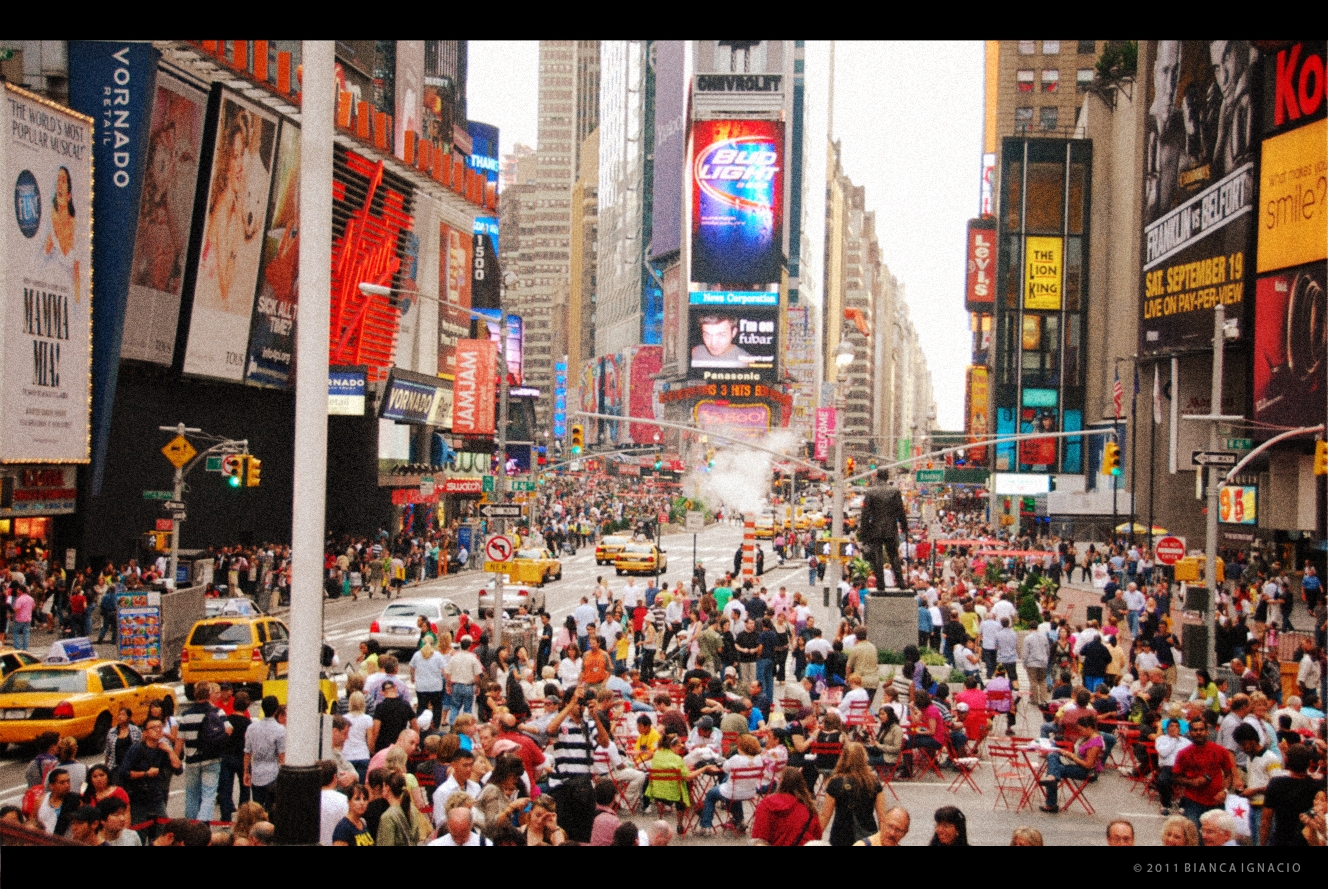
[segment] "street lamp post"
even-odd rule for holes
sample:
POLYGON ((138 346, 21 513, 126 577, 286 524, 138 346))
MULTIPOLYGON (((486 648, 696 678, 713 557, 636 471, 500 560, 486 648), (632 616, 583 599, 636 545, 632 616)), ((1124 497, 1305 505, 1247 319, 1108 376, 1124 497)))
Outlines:
MULTIPOLYGON (((845 339, 840 341, 835 353, 835 363, 837 367, 835 390, 835 404, 837 411, 835 428, 833 505, 832 510, 832 539, 837 541, 842 537, 844 524, 844 492, 843 485, 844 463, 843 447, 844 433, 844 412, 846 400, 844 381, 845 371, 855 358, 855 351, 852 341, 845 339)), ((824 606, 829 607, 831 585, 835 591, 835 607, 837 613, 840 607, 839 589, 843 574, 843 565, 838 553, 831 552, 827 575, 831 583, 823 588, 824 606)))

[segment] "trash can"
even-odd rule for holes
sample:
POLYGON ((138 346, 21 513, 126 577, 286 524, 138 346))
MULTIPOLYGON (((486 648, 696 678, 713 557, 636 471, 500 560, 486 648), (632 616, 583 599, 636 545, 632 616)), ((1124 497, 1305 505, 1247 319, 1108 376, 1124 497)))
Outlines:
POLYGON ((1103 606, 1086 606, 1086 619, 1090 621, 1097 621, 1100 627, 1103 619, 1103 606))

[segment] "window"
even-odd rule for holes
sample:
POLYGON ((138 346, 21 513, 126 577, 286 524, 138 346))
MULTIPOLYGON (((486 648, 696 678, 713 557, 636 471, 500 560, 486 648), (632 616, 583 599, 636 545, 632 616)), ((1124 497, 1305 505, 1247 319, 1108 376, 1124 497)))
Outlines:
POLYGON ((1060 52, 1060 41, 1042 41, 1042 51, 1044 55, 1058 55, 1060 52))
POLYGON ((1057 128, 1058 122, 1058 108, 1053 106, 1051 107, 1042 107, 1040 110, 1040 116, 1039 125, 1042 130, 1053 130, 1057 128))
POLYGON ((124 688, 124 683, 122 678, 113 666, 107 665, 98 668, 98 676, 104 691, 118 690, 124 688))
POLYGON ((1059 81, 1059 70, 1055 69, 1043 69, 1041 72, 1041 88, 1043 92, 1054 93, 1058 91, 1059 81))
POLYGON ((1031 69, 1019 69, 1016 74, 1017 90, 1021 92, 1031 92, 1033 89, 1035 72, 1031 69))
POLYGON ((1094 69, 1090 68, 1079 68, 1076 73, 1076 83, 1078 91, 1083 91, 1092 85, 1095 75, 1094 69))
POLYGON ((1096 41, 1090 40, 1081 40, 1076 42, 1079 44, 1077 50, 1079 55, 1092 55, 1096 53, 1096 41))
POLYGON ((1022 134, 1032 125, 1033 119, 1033 109, 1030 105, 1029 107, 1017 107, 1015 110, 1015 130, 1017 134, 1022 134))
POLYGON ((1020 55, 1032 55, 1036 53, 1036 41, 1030 40, 1022 40, 1018 42, 1018 51, 1020 55))

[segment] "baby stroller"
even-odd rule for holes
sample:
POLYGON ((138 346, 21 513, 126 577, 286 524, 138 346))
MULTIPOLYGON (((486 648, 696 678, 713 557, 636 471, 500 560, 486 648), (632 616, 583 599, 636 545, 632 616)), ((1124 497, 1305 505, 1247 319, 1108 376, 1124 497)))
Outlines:
POLYGON ((656 680, 665 678, 677 680, 681 678, 686 671, 686 664, 688 651, 679 645, 675 641, 661 659, 657 659, 654 664, 654 672, 656 680))

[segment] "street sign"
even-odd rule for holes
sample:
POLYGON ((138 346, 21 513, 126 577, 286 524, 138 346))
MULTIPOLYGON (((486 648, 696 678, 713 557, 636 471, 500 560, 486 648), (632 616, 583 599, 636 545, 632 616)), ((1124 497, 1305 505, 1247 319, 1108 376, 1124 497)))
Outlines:
POLYGON ((694 533, 701 532, 704 528, 704 513, 701 511, 689 511, 686 513, 685 526, 686 531, 694 533))
POLYGON ((513 543, 511 538, 501 535, 494 535, 486 541, 485 551, 486 559, 493 562, 506 562, 511 560, 513 553, 513 543))
POLYGON ((197 454, 196 450, 183 435, 179 435, 164 447, 161 451, 177 469, 182 467, 197 454))
POLYGON ((172 519, 176 522, 181 522, 185 521, 187 517, 186 513, 182 512, 173 512, 172 515, 172 519))
POLYGON ((148 500, 156 500, 169 501, 173 499, 174 495, 173 491, 151 491, 145 490, 143 493, 143 499, 148 500))
POLYGON ((223 465, 223 457, 220 455, 214 455, 206 457, 205 467, 205 471, 222 473, 223 465))
POLYGON ((1155 550, 1158 561, 1166 565, 1173 565, 1186 555, 1185 545, 1181 540, 1173 536, 1166 536, 1157 541, 1155 545, 1155 550))
POLYGON ((532 480, 511 480, 511 490, 518 492, 525 491, 530 492, 536 490, 536 483, 532 480))
POLYGON ((420 493, 421 497, 433 497, 435 490, 435 479, 431 476, 425 476, 421 478, 420 493))
POLYGON ((520 505, 512 504, 486 504, 480 508, 481 514, 488 518, 516 518, 521 516, 523 510, 520 505))
POLYGON ((1234 450, 1238 451, 1243 450, 1247 451, 1252 449, 1253 445, 1252 439, 1246 438, 1228 438, 1223 440, 1223 447, 1229 450, 1234 450))
POLYGON ((168 532, 173 530, 173 523, 171 519, 156 519, 156 530, 168 532))
POLYGON ((163 504, 163 508, 169 511, 177 511, 186 509, 184 502, 174 500, 170 500, 163 504))
POLYGON ((1193 451, 1192 456, 1193 466, 1208 466, 1231 467, 1237 464, 1239 457, 1236 453, 1227 451, 1215 452, 1193 451))
POLYGON ((942 482, 944 479, 944 469, 936 469, 934 470, 918 470, 916 473, 916 481, 919 483, 929 483, 942 482))
POLYGON ((510 562, 485 561, 483 571, 490 573, 510 574, 511 569, 510 562))
POLYGON ((482 481, 482 492, 487 493, 491 493, 495 491, 495 477, 491 475, 484 475, 482 481))

